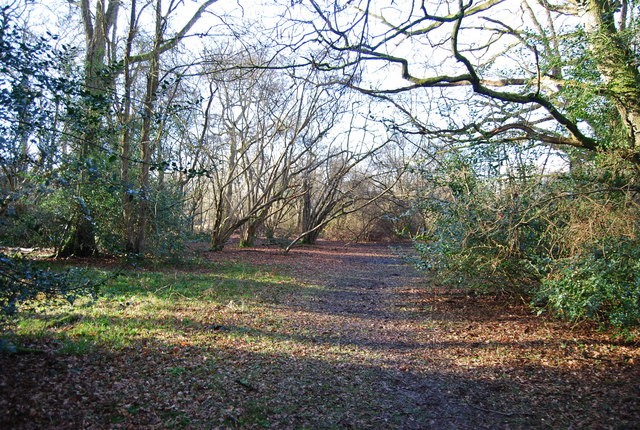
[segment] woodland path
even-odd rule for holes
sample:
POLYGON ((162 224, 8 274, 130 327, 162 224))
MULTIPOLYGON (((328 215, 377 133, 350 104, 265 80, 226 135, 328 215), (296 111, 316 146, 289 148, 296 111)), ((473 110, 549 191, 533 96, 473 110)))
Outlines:
MULTIPOLYGON (((230 245, 221 252, 200 252, 205 264, 134 269, 126 304, 106 298, 90 311, 75 309, 67 316, 42 317, 48 331, 28 341, 42 353, 16 356, 0 354, 0 428, 25 429, 399 429, 640 428, 640 348, 637 342, 617 339, 588 325, 572 325, 534 314, 528 304, 490 295, 476 295, 439 287, 432 275, 417 272, 386 244, 351 244, 321 241, 318 245, 297 247, 285 256, 277 247, 238 248, 230 245), (62 350, 65 340, 77 349, 72 353, 62 350), (150 279, 156 279, 155 288, 146 288, 150 279)), ((102 262, 104 268, 118 268, 119 262, 102 262)), ((409 245, 396 245, 401 254, 410 252, 409 245)))
MULTIPOLYGON (((323 287, 312 294, 292 297, 288 305, 295 310, 295 325, 305 327, 318 345, 336 345, 344 351, 346 362, 368 368, 367 376, 358 381, 361 392, 374 393, 378 401, 365 406, 371 423, 381 428, 390 427, 408 429, 437 428, 480 428, 484 420, 476 410, 463 403, 453 394, 459 384, 444 375, 443 369, 434 369, 430 358, 433 354, 432 339, 424 336, 422 313, 413 311, 417 303, 412 303, 412 296, 419 292, 425 281, 387 245, 354 245, 330 248, 322 251, 299 250, 296 258, 312 253, 315 263, 298 272, 304 274, 305 281, 323 287)), ((358 428, 358 423, 342 422, 347 427, 358 428)), ((398 248, 402 253, 407 251, 407 246, 398 248)))
POLYGON ((319 246, 297 248, 288 256, 258 249, 229 251, 225 258, 240 258, 253 264, 285 264, 305 283, 321 287, 287 298, 287 323, 299 331, 299 339, 313 343, 311 356, 323 357, 325 349, 339 350, 340 359, 332 358, 336 367, 327 373, 322 365, 308 372, 330 378, 340 401, 328 403, 347 413, 335 415, 319 406, 318 414, 325 414, 329 419, 307 423, 310 427, 351 428, 443 429, 512 428, 626 428, 640 425, 640 367, 636 365, 640 351, 636 343, 611 340, 607 335, 596 335, 592 326, 574 326, 552 319, 535 316, 528 304, 493 296, 470 296, 466 292, 440 288, 426 273, 419 273, 399 255, 412 254, 410 245, 324 243, 319 246))

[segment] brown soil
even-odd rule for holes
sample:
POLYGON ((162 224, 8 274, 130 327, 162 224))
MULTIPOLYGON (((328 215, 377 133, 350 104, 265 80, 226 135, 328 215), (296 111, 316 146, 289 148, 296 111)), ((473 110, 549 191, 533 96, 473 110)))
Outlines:
MULTIPOLYGON (((51 351, 20 356, 0 356, 0 408, 0 425, 24 428, 352 428, 444 429, 455 428, 640 428, 640 347, 584 325, 574 326, 546 317, 535 316, 528 305, 502 297, 474 295, 440 288, 434 280, 417 273, 385 244, 349 244, 323 241, 317 246, 298 247, 285 256, 276 247, 228 248, 219 253, 203 253, 206 258, 217 261, 237 260, 271 268, 282 265, 307 288, 265 308, 264 315, 248 315, 240 310, 217 312, 216 326, 235 335, 211 337, 211 346, 138 345, 134 348, 80 356, 64 356, 51 351), (248 331, 265 342, 254 344, 240 335, 248 331), (186 369, 184 373, 167 377, 167 369, 186 369)), ((199 325, 191 333, 192 337, 204 336, 199 325)), ((399 253, 411 253, 407 245, 398 245, 399 253)))

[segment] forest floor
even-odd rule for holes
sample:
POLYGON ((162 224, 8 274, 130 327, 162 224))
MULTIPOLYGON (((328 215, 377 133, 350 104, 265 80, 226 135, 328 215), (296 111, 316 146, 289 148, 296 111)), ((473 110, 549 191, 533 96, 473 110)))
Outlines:
MULTIPOLYGON (((566 428, 640 428, 640 344, 612 336, 587 324, 573 325, 533 313, 529 305, 493 295, 473 295, 440 287, 432 275, 419 274, 386 244, 350 244, 325 241, 316 246, 298 247, 285 256, 276 247, 229 248, 217 253, 203 252, 201 264, 139 268, 112 285, 112 295, 86 307, 43 312, 21 321, 15 329, 15 341, 34 350, 17 355, 0 354, 0 428, 27 429, 45 428, 122 429, 157 428, 389 429, 566 428)), ((116 270, 118 262, 101 262, 102 270, 116 270)), ((411 251, 407 246, 398 245, 400 253, 411 251)))

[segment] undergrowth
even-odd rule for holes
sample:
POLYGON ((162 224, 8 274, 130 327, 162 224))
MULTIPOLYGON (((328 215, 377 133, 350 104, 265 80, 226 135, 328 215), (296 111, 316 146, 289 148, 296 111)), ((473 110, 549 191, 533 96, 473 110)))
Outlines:
POLYGON ((535 166, 523 166, 521 172, 485 174, 469 155, 455 154, 448 157, 439 170, 423 173, 430 181, 416 207, 428 222, 428 228, 414 238, 415 248, 419 254, 419 268, 436 270, 442 282, 457 288, 466 288, 477 292, 506 293, 530 300, 536 309, 549 312, 572 321, 593 320, 622 332, 640 327, 640 238, 638 234, 640 215, 637 197, 637 177, 633 168, 609 167, 603 175, 597 160, 574 167, 571 171, 552 175, 538 175, 535 166))

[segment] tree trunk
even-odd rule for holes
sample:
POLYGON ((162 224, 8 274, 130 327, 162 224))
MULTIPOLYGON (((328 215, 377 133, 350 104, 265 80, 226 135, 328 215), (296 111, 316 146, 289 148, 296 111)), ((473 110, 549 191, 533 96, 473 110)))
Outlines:
MULTIPOLYGON (((120 4, 118 0, 109 0, 108 5, 102 0, 96 0, 95 18, 92 18, 89 4, 89 0, 82 0, 80 4, 86 43, 85 68, 85 85, 89 96, 87 100, 85 113, 87 125, 80 139, 78 157, 81 165, 88 160, 93 149, 99 146, 98 137, 102 119, 94 104, 93 98, 98 98, 113 85, 113 77, 103 75, 105 61, 108 32, 115 25, 118 8, 120 4)), ((76 192, 77 198, 83 202, 78 208, 74 218, 69 239, 62 247, 58 255, 62 257, 75 256, 90 256, 97 253, 97 248, 94 228, 89 207, 85 203, 85 191, 83 186, 89 181, 86 169, 82 166, 80 174, 80 180, 76 192)))
POLYGON ((140 197, 137 226, 133 252, 138 253, 144 252, 145 244, 146 229, 150 212, 149 200, 150 196, 149 192, 150 186, 150 166, 154 149, 151 140, 151 129, 153 121, 153 117, 159 84, 159 66, 160 48, 162 41, 162 27, 161 0, 156 0, 156 23, 154 41, 154 48, 147 76, 147 87, 144 102, 144 114, 141 132, 141 139, 142 161, 140 177, 140 197))
POLYGON ((313 227, 312 225, 311 214, 312 210, 311 193, 312 191, 309 178, 307 173, 306 173, 302 183, 302 192, 303 192, 301 200, 302 205, 299 216, 299 221, 298 221, 300 233, 304 233, 313 227))
POLYGON ((212 251, 221 251, 224 247, 230 236, 230 235, 225 232, 221 231, 212 234, 210 245, 212 251))
POLYGON ((300 242, 303 244, 310 245, 314 245, 317 241, 321 233, 322 229, 317 229, 312 231, 308 233, 302 238, 300 242))
POLYGON ((241 232, 240 245, 242 247, 252 247, 255 245, 256 235, 256 225, 253 221, 244 225, 241 232))
POLYGON ((622 38, 615 26, 615 16, 614 3, 604 0, 590 0, 584 4, 586 9, 582 18, 589 33, 589 42, 592 54, 596 59, 597 66, 606 84, 606 92, 615 105, 628 138, 630 156, 640 162, 640 137, 640 74, 638 70, 637 59, 627 43, 622 38))
POLYGON ((130 122, 131 120, 131 98, 132 80, 130 59, 132 51, 133 40, 136 32, 136 0, 132 0, 128 34, 124 58, 124 84, 123 109, 121 123, 123 126, 123 132, 121 140, 121 182, 124 188, 122 192, 122 212, 124 227, 124 248, 126 252, 135 252, 135 221, 134 219, 132 186, 130 178, 131 142, 130 122))

